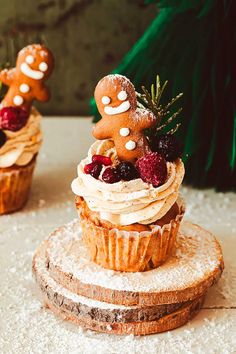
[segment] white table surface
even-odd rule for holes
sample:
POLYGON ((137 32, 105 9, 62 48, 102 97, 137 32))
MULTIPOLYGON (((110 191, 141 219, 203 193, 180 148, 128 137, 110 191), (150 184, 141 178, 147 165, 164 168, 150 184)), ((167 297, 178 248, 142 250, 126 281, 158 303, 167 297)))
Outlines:
POLYGON ((41 241, 56 227, 76 217, 76 213, 73 203, 74 198, 70 189, 70 184, 76 173, 76 167, 81 158, 85 156, 92 141, 91 132, 91 122, 89 118, 83 118, 77 119, 69 118, 47 118, 43 119, 44 142, 38 162, 31 193, 30 200, 23 211, 10 215, 0 217, 0 354, 55 353, 130 353, 182 353, 236 353, 236 213, 236 194, 230 193, 217 193, 211 190, 201 191, 183 187, 182 191, 187 207, 186 218, 205 227, 216 234, 222 245, 226 268, 220 281, 215 287, 210 290, 203 309, 190 323, 176 330, 161 334, 143 337, 106 335, 84 330, 79 327, 65 322, 55 317, 50 311, 43 308, 39 298, 39 294, 31 273, 31 262, 34 251, 41 241))

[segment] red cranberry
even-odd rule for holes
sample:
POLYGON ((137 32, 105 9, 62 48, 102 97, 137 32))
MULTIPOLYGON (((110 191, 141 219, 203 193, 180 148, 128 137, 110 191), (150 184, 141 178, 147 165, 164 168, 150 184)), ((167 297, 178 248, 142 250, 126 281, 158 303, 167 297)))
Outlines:
POLYGON ((95 178, 98 179, 101 171, 102 169, 102 165, 98 163, 93 162, 88 164, 87 163, 84 167, 84 170, 85 174, 89 174, 95 178))
POLYGON ((112 165, 112 161, 110 157, 105 156, 101 155, 93 155, 92 158, 92 162, 100 163, 101 164, 105 166, 107 166, 112 165))
POLYGON ((12 106, 8 107, 3 107, 0 111, 0 127, 3 129, 15 132, 19 130, 25 126, 27 122, 28 118, 28 114, 26 110, 20 107, 15 107, 12 106))

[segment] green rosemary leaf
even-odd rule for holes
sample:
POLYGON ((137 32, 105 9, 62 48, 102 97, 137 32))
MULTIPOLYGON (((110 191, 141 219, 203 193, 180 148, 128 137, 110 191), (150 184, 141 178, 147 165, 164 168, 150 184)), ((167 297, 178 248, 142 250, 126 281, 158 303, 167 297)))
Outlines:
POLYGON ((165 122, 160 126, 156 128, 156 131, 159 131, 168 126, 178 115, 182 110, 182 108, 179 109, 179 110, 175 112, 172 116, 167 119, 166 122, 165 122))
POLYGON ((147 101, 151 109, 152 108, 153 110, 153 104, 151 96, 148 91, 143 85, 142 88, 142 89, 145 94, 146 98, 147 101))
POLYGON ((175 124, 177 125, 169 131, 167 133, 172 135, 178 130, 181 125, 181 123, 177 123, 179 124, 175 124))
POLYGON ((137 107, 142 109, 146 109, 146 108, 143 104, 138 101, 137 103, 137 107))
POLYGON ((159 75, 157 75, 156 80, 156 94, 155 98, 157 101, 158 94, 159 96, 160 84, 160 79, 159 75))
POLYGON ((176 96, 177 97, 172 98, 172 100, 165 106, 165 110, 172 106, 179 98, 183 96, 183 93, 181 93, 176 96))
POLYGON ((160 88, 158 96, 155 103, 156 103, 156 106, 158 106, 163 93, 168 83, 168 81, 166 80, 161 88, 160 88))
POLYGON ((155 104, 155 96, 156 98, 155 93, 155 88, 153 83, 151 86, 151 94, 152 100, 155 104))

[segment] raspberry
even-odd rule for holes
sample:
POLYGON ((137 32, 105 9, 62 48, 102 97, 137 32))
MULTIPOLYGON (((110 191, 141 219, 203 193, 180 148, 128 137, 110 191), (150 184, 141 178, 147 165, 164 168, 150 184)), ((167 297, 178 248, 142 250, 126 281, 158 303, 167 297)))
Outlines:
POLYGON ((112 165, 112 161, 110 157, 108 157, 101 155, 93 155, 92 158, 92 162, 100 163, 101 164, 105 166, 107 166, 112 165))
POLYGON ((136 165, 137 168, 143 181, 149 183, 153 184, 154 188, 159 186, 165 182, 167 177, 167 168, 166 161, 162 155, 156 152, 151 152, 153 153, 149 153, 142 157, 137 160, 136 165))
POLYGON ((130 162, 126 162, 124 161, 118 164, 120 165, 117 166, 117 170, 120 175, 122 180, 128 181, 139 178, 139 174, 137 170, 134 165, 130 162))
POLYGON ((4 145, 7 139, 6 134, 2 131, 0 129, 0 148, 4 145))
POLYGON ((12 131, 14 132, 19 130, 24 127, 28 119, 28 114, 26 110, 20 107, 5 107, 0 110, 0 124, 1 128, 7 130, 12 131))
POLYGON ((85 174, 89 174, 95 178, 96 179, 98 179, 101 171, 102 169, 102 165, 99 163, 93 162, 88 164, 87 163, 84 167, 84 170, 85 174))
POLYGON ((158 137, 156 139, 153 143, 153 150, 158 152, 168 161, 173 161, 175 160, 182 155, 182 148, 180 144, 173 135, 169 134, 165 134, 158 137))
POLYGON ((121 177, 118 172, 116 168, 109 167, 107 168, 106 168, 102 175, 102 180, 107 183, 112 184, 120 181, 121 179, 121 177))

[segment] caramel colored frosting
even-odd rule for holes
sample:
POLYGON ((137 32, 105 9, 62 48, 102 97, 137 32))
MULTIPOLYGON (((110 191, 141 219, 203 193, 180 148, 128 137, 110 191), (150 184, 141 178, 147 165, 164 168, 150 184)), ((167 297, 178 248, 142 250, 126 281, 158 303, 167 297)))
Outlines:
POLYGON ((88 157, 80 162, 78 166, 78 177, 72 181, 72 190, 76 195, 84 198, 90 210, 100 213, 100 218, 108 221, 113 224, 122 225, 130 225, 135 223, 146 224, 154 223, 155 221, 160 219, 167 213, 177 200, 179 192, 179 188, 182 182, 184 174, 184 165, 181 159, 178 159, 174 162, 167 162, 167 166, 168 174, 166 182, 162 185, 156 188, 150 184, 146 183, 139 178, 131 181, 122 181, 112 184, 108 184, 100 180, 97 180, 90 175, 84 173, 84 168, 85 164, 90 163, 92 155, 97 154, 110 156, 115 163, 117 159, 116 151, 112 140, 105 140, 101 141, 96 141, 91 147, 88 153, 88 157))
MULTIPOLYGON (((130 225, 116 225, 116 229, 123 231, 134 231, 138 232, 147 231, 151 231, 157 225, 161 227, 171 223, 171 221, 176 220, 179 216, 183 214, 185 209, 184 205, 181 199, 178 199, 177 201, 164 216, 160 219, 155 221, 155 223, 147 224, 134 223, 130 225)), ((100 214, 89 209, 84 199, 78 196, 77 195, 75 200, 77 209, 81 217, 86 219, 93 223, 94 225, 102 227, 110 230, 114 228, 114 224, 113 224, 106 220, 100 219, 100 214)))
POLYGON ((40 125, 41 116, 36 109, 32 108, 29 118, 26 125, 21 129, 15 132, 3 130, 7 137, 7 141, 0 149, 0 168, 5 168, 10 167, 14 165, 20 166, 24 166, 28 164, 38 152, 42 142, 42 135, 40 125))

